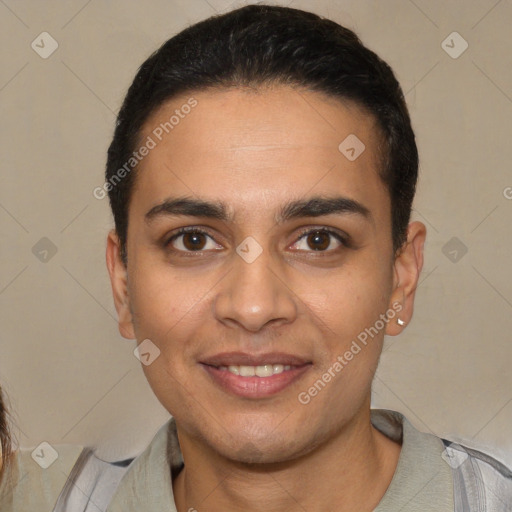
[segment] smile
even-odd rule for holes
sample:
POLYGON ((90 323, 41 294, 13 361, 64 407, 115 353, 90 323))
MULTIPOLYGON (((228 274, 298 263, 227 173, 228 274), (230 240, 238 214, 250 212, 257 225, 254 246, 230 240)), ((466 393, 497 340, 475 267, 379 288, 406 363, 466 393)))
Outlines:
POLYGON ((284 371, 288 371, 292 369, 292 365, 272 364, 266 364, 262 365, 254 366, 239 365, 221 366, 217 368, 221 371, 228 371, 235 375, 243 377, 268 377, 282 373, 284 371))
POLYGON ((204 369, 213 385, 224 392, 244 398, 259 399, 272 396, 281 392, 293 384, 312 368, 312 362, 304 358, 293 355, 280 353, 269 353, 257 355, 237 352, 229 352, 215 355, 202 360, 199 365, 204 369))

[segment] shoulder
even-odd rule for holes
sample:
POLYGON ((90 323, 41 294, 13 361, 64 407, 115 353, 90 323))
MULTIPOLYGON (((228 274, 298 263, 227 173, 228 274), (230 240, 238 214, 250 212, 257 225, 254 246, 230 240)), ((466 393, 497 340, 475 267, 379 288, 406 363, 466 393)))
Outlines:
MULTIPOLYGON (((450 510, 458 512, 476 511, 481 512, 512 512, 512 470, 494 457, 468 445, 472 444, 463 440, 456 442, 433 434, 420 431, 413 426, 404 415, 396 411, 372 409, 372 424, 390 438, 402 443, 402 450, 396 472, 383 502, 387 506, 395 494, 402 498, 409 488, 413 488, 413 495, 409 503, 417 503, 423 499, 423 510, 450 510), (429 492, 435 484, 435 492, 429 492)), ((401 507, 389 506, 381 510, 395 510, 401 507)))
POLYGON ((33 450, 19 450, 13 457, 0 486, 0 511, 11 512, 23 510, 40 510, 89 512, 92 502, 94 510, 105 510, 108 503, 132 459, 111 463, 97 458, 90 449, 79 446, 64 445, 55 447, 45 444, 33 450))
POLYGON ((491 455, 462 444, 445 439, 441 439, 445 448, 442 456, 451 468, 454 486, 454 495, 456 502, 456 510, 467 510, 470 505, 472 510, 489 510, 503 512, 507 511, 512 512, 512 473, 511 469, 491 455))
POLYGON ((183 460, 178 441, 175 422, 172 417, 168 422, 162 425, 149 444, 131 463, 119 484, 107 508, 107 512, 150 511, 164 510, 169 511, 176 510, 172 486, 172 477, 182 468, 183 460))
POLYGON ((0 509, 5 512, 24 510, 37 510, 46 509, 51 510, 66 482, 68 475, 84 450, 81 446, 64 445, 55 448, 44 442, 35 449, 20 449, 11 456, 0 486, 0 509))

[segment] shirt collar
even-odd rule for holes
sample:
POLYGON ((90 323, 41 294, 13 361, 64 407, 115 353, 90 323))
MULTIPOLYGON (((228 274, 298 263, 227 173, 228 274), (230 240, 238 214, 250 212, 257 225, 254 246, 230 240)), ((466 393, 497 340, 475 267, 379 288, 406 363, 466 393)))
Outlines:
POLYGON ((444 446, 440 438, 434 435, 419 431, 410 423, 404 415, 398 412, 384 409, 371 409, 371 421, 374 427, 393 440, 401 441, 402 447, 395 473, 389 486, 374 512, 393 512, 399 510, 410 512, 423 512, 427 510, 434 510, 438 512, 453 512, 454 508, 452 471, 449 465, 442 457, 444 446))
MULTIPOLYGON (((399 510, 415 511, 434 510, 439 512, 453 511, 453 481, 450 467, 441 457, 444 447, 441 440, 436 436, 418 431, 401 413, 383 409, 371 409, 371 419, 372 425, 388 437, 402 443, 402 448, 397 467, 390 485, 374 512, 389 512, 399 510)), ((184 464, 179 446, 175 422, 173 418, 161 427, 148 447, 133 461, 123 478, 106 512, 126 512, 130 510, 143 510, 150 512, 165 510, 171 512, 177 512, 173 495, 171 475, 175 476, 184 464)))

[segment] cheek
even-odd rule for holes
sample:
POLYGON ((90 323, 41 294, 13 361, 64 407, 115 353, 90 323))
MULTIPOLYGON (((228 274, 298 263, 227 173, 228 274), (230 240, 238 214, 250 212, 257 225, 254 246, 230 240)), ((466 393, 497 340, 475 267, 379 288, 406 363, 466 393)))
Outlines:
POLYGON ((348 265, 330 273, 320 279, 308 280, 296 285, 300 297, 321 324, 330 330, 331 337, 346 340, 356 336, 363 330, 372 326, 382 313, 386 311, 389 298, 391 273, 378 264, 368 265, 361 263, 348 265))
MULTIPOLYGON (((335 410, 342 414, 348 412, 343 409, 353 403, 360 403, 368 393, 379 360, 386 323, 379 317, 387 312, 389 272, 380 270, 376 265, 373 269, 367 265, 331 275, 328 285, 305 295, 309 308, 314 310, 318 329, 322 330, 323 349, 318 348, 318 355, 322 351, 321 363, 308 385, 322 387, 324 382, 328 391, 320 393, 324 397, 317 401, 315 407, 335 410)), ((309 388, 314 394, 316 389, 309 388)))
POLYGON ((141 266, 130 280, 130 301, 138 338, 142 336, 164 341, 175 330, 188 329, 198 315, 204 314, 204 310, 207 306, 208 292, 212 287, 208 280, 188 273, 179 275, 168 267, 158 265, 141 266))
POLYGON ((188 403, 190 392, 186 390, 189 386, 187 373, 183 371, 182 367, 171 359, 165 351, 149 365, 141 365, 148 383, 157 399, 159 400, 163 407, 173 415, 183 407, 183 404, 188 403))

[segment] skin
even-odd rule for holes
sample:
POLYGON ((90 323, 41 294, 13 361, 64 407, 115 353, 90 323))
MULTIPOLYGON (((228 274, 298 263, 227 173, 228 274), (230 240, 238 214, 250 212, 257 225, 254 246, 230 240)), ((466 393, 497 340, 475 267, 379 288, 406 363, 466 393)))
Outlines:
MULTIPOLYGON (((390 198, 377 173, 379 133, 372 117, 354 104, 344 103, 317 93, 278 86, 256 90, 236 89, 193 93, 199 105, 141 161, 129 211, 127 267, 123 266, 115 230, 107 238, 107 261, 121 333, 125 338, 150 339, 162 352, 144 371, 157 397, 176 420, 185 467, 172 482, 178 511, 196 510, 336 511, 373 510, 385 493, 396 468, 401 446, 377 431, 370 423, 371 385, 382 348, 384 334, 396 335, 405 329, 392 320, 305 406, 296 397, 313 385, 362 332, 398 301, 402 308, 399 315, 407 325, 412 318, 415 292, 422 266, 426 227, 418 221, 408 225, 408 240, 396 258, 392 251, 390 198), (259 399, 234 396, 215 385, 199 362, 205 358, 228 350, 258 354, 276 351, 296 355, 312 362, 305 373, 281 392, 259 399), (278 224, 275 217, 281 206, 291 200, 341 195, 362 203, 371 213, 370 221, 353 212, 295 219, 278 224), (145 213, 169 197, 181 196, 225 202, 232 217, 231 221, 185 216, 162 216, 145 223, 145 213), (350 235, 352 245, 346 248, 332 236, 320 250, 301 233, 302 228, 328 228, 350 235), (164 246, 171 235, 182 226, 197 226, 208 231, 200 251, 190 251, 190 238, 185 235, 164 246), (352 163, 337 148, 350 133, 364 142, 366 150, 352 163), (256 260, 248 264, 235 250, 248 235, 257 240, 263 251, 256 260)), ((164 104, 145 124, 142 141, 190 97, 191 93, 164 104)))

